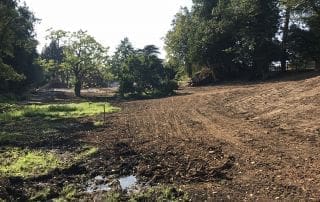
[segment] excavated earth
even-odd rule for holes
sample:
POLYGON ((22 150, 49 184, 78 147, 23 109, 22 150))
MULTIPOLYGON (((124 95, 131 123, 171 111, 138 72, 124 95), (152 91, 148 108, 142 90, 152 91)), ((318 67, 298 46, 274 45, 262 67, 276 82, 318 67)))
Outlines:
MULTIPOLYGON (((84 173, 93 177, 99 175, 116 175, 120 176, 132 174, 136 176, 141 184, 151 186, 159 184, 173 184, 187 192, 192 201, 215 200, 320 200, 320 76, 306 79, 249 84, 232 84, 193 88, 185 88, 179 91, 177 96, 160 99, 118 102, 112 103, 122 108, 121 112, 107 115, 107 121, 106 126, 95 130, 79 132, 79 139, 83 142, 98 146, 101 152, 78 167, 85 169, 84 173)), ((62 180, 67 178, 68 174, 64 173, 62 180)))
POLYGON ((192 200, 213 199, 246 199, 273 200, 277 199, 300 200, 320 200, 320 76, 303 80, 274 82, 256 84, 233 84, 210 87, 188 88, 181 91, 179 96, 161 99, 125 102, 120 104, 121 112, 107 117, 107 128, 94 134, 89 134, 86 138, 103 148, 107 142, 115 141, 117 147, 121 148, 119 154, 124 167, 131 167, 140 179, 152 184, 159 183, 173 183, 179 185, 189 192, 192 200))

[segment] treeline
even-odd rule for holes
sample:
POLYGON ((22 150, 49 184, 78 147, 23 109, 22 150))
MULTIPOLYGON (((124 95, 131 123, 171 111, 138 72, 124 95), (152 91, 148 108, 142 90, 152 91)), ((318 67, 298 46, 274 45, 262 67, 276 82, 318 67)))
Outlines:
POLYGON ((191 9, 183 8, 175 17, 173 21, 172 28, 167 34, 165 38, 166 50, 168 54, 169 63, 174 64, 184 69, 186 73, 190 76, 203 68, 209 68, 214 74, 214 79, 228 79, 241 78, 258 79, 265 78, 270 71, 285 71, 289 69, 294 69, 305 68, 311 65, 320 70, 320 0, 193 0, 193 5, 191 9))
POLYGON ((28 87, 42 86, 46 84, 61 87, 73 87, 77 96, 81 96, 81 89, 85 87, 106 87, 112 82, 120 83, 119 92, 121 96, 134 95, 171 95, 178 86, 176 80, 185 74, 189 76, 210 74, 213 80, 236 79, 259 79, 267 77, 270 71, 286 71, 292 69, 302 69, 310 66, 320 70, 320 0, 193 0, 193 5, 191 9, 183 8, 175 17, 172 24, 172 28, 165 37, 165 46, 168 58, 164 61, 159 58, 159 51, 157 47, 149 45, 141 49, 134 48, 128 38, 123 39, 113 55, 109 56, 108 49, 97 41, 85 31, 68 32, 61 30, 52 30, 48 37, 49 43, 39 55, 36 50, 38 42, 35 40, 34 25, 37 21, 26 5, 17 0, 0 0, 0 94, 24 92, 28 87), (202 68, 206 69, 199 73, 202 68))
POLYGON ((132 95, 167 95, 172 93, 177 87, 175 80, 176 71, 172 68, 168 68, 158 56, 159 52, 158 48, 152 45, 148 45, 142 49, 135 49, 126 37, 123 41, 122 40, 113 57, 108 56, 108 47, 105 47, 97 41, 85 31, 81 30, 74 32, 69 32, 61 30, 52 30, 47 37, 49 44, 43 48, 42 52, 39 55, 36 50, 38 43, 35 39, 34 25, 38 21, 35 17, 29 10, 27 6, 18 0, 0 0, 0 101, 3 95, 7 96, 12 94, 17 95, 24 93, 28 89, 47 85, 48 88, 55 87, 74 87, 75 96, 81 96, 81 89, 85 87, 107 87, 111 83, 120 83, 119 93, 123 96, 132 95))
POLYGON ((77 32, 68 32, 59 30, 57 31, 52 31, 48 37, 51 41, 49 45, 44 48, 38 61, 43 68, 46 82, 54 85, 58 85, 66 87, 74 86, 75 96, 81 96, 81 89, 84 87, 108 87, 108 82, 113 81, 119 83, 119 92, 121 96, 134 95, 142 96, 145 95, 167 95, 172 93, 177 88, 177 84, 174 79, 176 75, 174 68, 168 67, 163 62, 158 56, 159 52, 158 48, 153 45, 146 46, 142 49, 135 49, 130 42, 128 38, 122 40, 112 57, 108 57, 108 48, 102 45, 86 32, 81 30, 77 32))

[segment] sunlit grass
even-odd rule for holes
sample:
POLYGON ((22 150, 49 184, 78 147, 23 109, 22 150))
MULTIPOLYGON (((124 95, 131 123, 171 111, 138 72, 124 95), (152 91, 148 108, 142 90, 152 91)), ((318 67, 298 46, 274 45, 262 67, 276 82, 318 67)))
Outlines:
POLYGON ((5 176, 14 176, 27 177, 35 175, 39 175, 44 174, 53 169, 59 167, 63 164, 59 159, 54 153, 41 151, 31 150, 20 150, 15 148, 7 151, 1 154, 0 175, 5 176))
POLYGON ((3 151, 0 152, 0 176, 11 176, 22 177, 27 178, 28 177, 44 175, 57 168, 60 169, 66 168, 77 162, 87 158, 94 154, 99 150, 95 147, 85 147, 80 150, 73 152, 59 153, 43 150, 36 150, 13 148, 7 148, 3 151), (65 158, 67 155, 67 161, 65 158))
POLYGON ((30 105, 22 106, 17 109, 10 111, 4 112, 0 114, 0 120, 5 121, 15 120, 20 118, 27 117, 41 117, 51 119, 77 118, 89 116, 93 116, 104 112, 109 113, 118 111, 120 109, 110 105, 109 103, 98 103, 85 102, 81 103, 61 104, 36 105, 30 105))

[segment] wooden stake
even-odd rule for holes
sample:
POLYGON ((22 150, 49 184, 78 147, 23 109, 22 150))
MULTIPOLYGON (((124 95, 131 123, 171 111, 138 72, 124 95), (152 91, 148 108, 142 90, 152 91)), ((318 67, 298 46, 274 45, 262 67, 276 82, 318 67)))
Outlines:
POLYGON ((106 107, 104 103, 104 126, 106 123, 106 107))

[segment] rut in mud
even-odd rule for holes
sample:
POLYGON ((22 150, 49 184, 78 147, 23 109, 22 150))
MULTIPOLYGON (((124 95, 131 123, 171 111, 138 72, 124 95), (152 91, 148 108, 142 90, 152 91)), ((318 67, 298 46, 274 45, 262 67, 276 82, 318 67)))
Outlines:
POLYGON ((123 169, 127 172, 133 172, 142 181, 148 184, 165 183, 173 183, 181 186, 190 193, 192 199, 273 199, 315 199, 320 197, 320 152, 319 148, 320 144, 320 76, 305 80, 241 85, 228 85, 212 87, 192 88, 184 89, 180 96, 171 97, 162 99, 125 102, 120 104, 121 112, 107 117, 107 127, 99 132, 86 135, 85 140, 97 144, 103 149, 107 143, 113 142, 118 148, 119 165, 118 169, 123 169))

